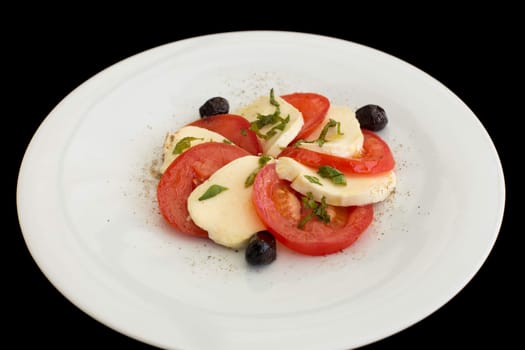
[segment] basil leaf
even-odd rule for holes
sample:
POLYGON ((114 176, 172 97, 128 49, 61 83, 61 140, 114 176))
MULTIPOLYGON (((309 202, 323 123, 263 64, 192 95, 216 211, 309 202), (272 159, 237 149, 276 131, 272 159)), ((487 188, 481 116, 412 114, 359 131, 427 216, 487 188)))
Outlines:
POLYGON ((272 157, 266 155, 262 155, 259 159, 258 161, 259 165, 261 168, 269 162, 272 158, 272 157))
POLYGON ((293 145, 294 148, 298 148, 302 143, 311 143, 313 142, 309 142, 303 139, 300 139, 296 141, 293 145))
POLYGON ((317 177, 308 175, 304 175, 305 178, 311 183, 316 184, 322 186, 323 186, 319 179, 317 177))
POLYGON ((323 196, 321 200, 321 202, 313 211, 314 215, 321 221, 326 224, 330 222, 330 216, 326 210, 327 206, 325 197, 323 196))
POLYGON ((172 154, 180 154, 182 153, 187 149, 191 147, 191 142, 197 140, 203 140, 203 138, 189 137, 184 137, 178 142, 177 143, 172 152, 172 154))
POLYGON ((255 132, 257 136, 265 140, 269 139, 276 135, 279 130, 283 131, 290 119, 289 115, 285 118, 281 118, 280 106, 275 98, 274 93, 272 88, 270 94, 270 104, 276 107, 274 113, 265 115, 257 114, 256 119, 250 123, 250 130, 255 132), (262 133, 261 129, 269 125, 274 125, 266 134, 262 133))
POLYGON ((302 203, 305 208, 313 209, 317 206, 317 202, 313 199, 313 195, 312 192, 307 192, 307 195, 302 197, 302 203))
POLYGON ((246 178, 245 183, 245 187, 249 187, 249 186, 253 185, 254 181, 259 169, 258 169, 254 171, 246 178))
POLYGON ((270 94, 270 104, 274 106, 279 108, 280 107, 279 103, 275 100, 274 91, 273 87, 272 89, 271 87, 270 94))
POLYGON ((269 162, 272 158, 266 155, 263 155, 259 158, 258 162, 259 166, 246 178, 245 183, 245 187, 249 187, 249 186, 253 185, 256 176, 260 169, 269 162))
POLYGON ((303 229, 306 223, 312 219, 314 214, 312 213, 314 212, 310 212, 309 214, 302 218, 298 225, 299 230, 300 229, 303 229))
POLYGON ((209 187, 202 196, 197 199, 200 201, 202 201, 216 196, 229 188, 214 184, 209 187))
POLYGON ((337 122, 333 119, 329 119, 329 121, 325 125, 322 130, 318 138, 314 140, 308 141, 301 139, 295 142, 293 146, 293 147, 297 148, 298 147, 303 143, 316 143, 321 147, 329 140, 326 140, 326 136, 330 128, 335 127, 337 128, 337 135, 345 135, 341 132, 340 127, 340 122, 337 122))
POLYGON ((326 210, 327 206, 325 197, 323 196, 320 203, 316 202, 313 198, 313 194, 310 192, 308 192, 307 195, 302 197, 303 207, 307 209, 312 209, 311 212, 301 219, 298 225, 298 229, 303 229, 306 223, 315 217, 317 217, 321 221, 327 225, 330 221, 330 216, 326 210))
POLYGON ((289 115, 284 119, 280 118, 280 119, 279 123, 271 128, 266 134, 263 138, 266 140, 270 139, 271 138, 276 135, 278 130, 283 131, 286 126, 290 120, 290 115, 289 115))
POLYGON ((342 173, 338 170, 335 168, 328 166, 319 166, 317 174, 318 173, 321 177, 330 179, 334 184, 339 185, 346 185, 346 179, 343 173, 342 173))

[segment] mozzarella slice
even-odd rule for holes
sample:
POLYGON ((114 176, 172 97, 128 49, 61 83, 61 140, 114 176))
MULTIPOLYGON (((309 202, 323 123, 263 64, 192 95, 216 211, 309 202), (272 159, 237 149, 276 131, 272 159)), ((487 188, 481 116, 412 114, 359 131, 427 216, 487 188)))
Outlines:
MULTIPOLYGON (((286 118, 289 114, 290 120, 282 131, 278 131, 276 135, 267 140, 260 139, 264 153, 275 158, 281 151, 285 147, 292 141, 293 141, 300 131, 304 123, 302 113, 293 106, 278 96, 274 97, 280 107, 281 117, 286 118)), ((257 120, 257 115, 269 115, 275 113, 276 107, 270 103, 269 96, 261 96, 250 104, 235 112, 244 117, 250 122, 257 120)), ((261 131, 265 135, 274 125, 269 125, 262 128, 261 131)))
POLYGON ((336 185, 329 179, 323 178, 317 173, 317 169, 311 168, 304 165, 289 157, 282 157, 277 160, 276 170, 279 178, 291 181, 291 187, 302 194, 312 193, 314 200, 320 202, 324 196, 328 205, 343 206, 347 206, 364 205, 379 202, 385 200, 394 189, 396 184, 396 178, 393 171, 379 174, 363 175, 345 174, 347 185, 336 185), (317 178, 321 185, 309 181, 304 175, 317 178))
POLYGON ((253 186, 245 187, 245 180, 253 171, 259 168, 259 157, 250 155, 236 159, 219 169, 206 181, 195 188, 188 198, 187 206, 191 218, 195 224, 208 232, 209 238, 221 245, 236 249, 245 245, 254 233, 266 229, 256 213, 252 200, 252 190, 253 186), (213 185, 219 185, 228 189, 211 198, 199 201, 199 198, 213 185))
POLYGON ((173 133, 168 133, 165 139, 163 149, 163 164, 161 165, 160 172, 163 173, 167 168, 180 154, 174 154, 173 152, 175 147, 179 141, 186 137, 192 137, 197 139, 190 141, 191 147, 204 142, 225 142, 232 143, 223 136, 215 132, 202 128, 194 126, 186 126, 173 133))
POLYGON ((351 157, 357 154, 362 150, 364 137, 361 131, 359 122, 356 117, 354 112, 349 107, 343 106, 330 106, 324 120, 305 140, 310 141, 317 140, 326 124, 332 119, 340 123, 340 131, 342 135, 338 134, 337 127, 329 127, 325 138, 326 142, 321 146, 316 143, 302 143, 299 147, 321 153, 333 155, 341 157, 351 157))

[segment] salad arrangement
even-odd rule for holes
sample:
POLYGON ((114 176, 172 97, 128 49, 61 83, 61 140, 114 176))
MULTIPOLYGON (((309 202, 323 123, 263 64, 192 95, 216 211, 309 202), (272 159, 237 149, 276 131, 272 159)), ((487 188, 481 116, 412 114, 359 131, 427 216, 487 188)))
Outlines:
POLYGON ((269 264, 276 259, 276 241, 297 252, 309 255, 324 255, 341 251, 356 241, 373 220, 373 204, 385 200, 395 188, 394 159, 389 147, 375 132, 384 128, 388 122, 385 111, 377 105, 367 105, 354 112, 349 107, 332 105, 326 97, 316 93, 294 93, 277 97, 272 89, 268 95, 263 95, 230 115, 228 100, 215 96, 204 103, 199 110, 201 118, 166 136, 163 149, 162 175, 157 188, 157 198, 161 214, 169 224, 182 233, 212 239, 215 243, 234 249, 245 249, 246 261, 253 265, 269 264))

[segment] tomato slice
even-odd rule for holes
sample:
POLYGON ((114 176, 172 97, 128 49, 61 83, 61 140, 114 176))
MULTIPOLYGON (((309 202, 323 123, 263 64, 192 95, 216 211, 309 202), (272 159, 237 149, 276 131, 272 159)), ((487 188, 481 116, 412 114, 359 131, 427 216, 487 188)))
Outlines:
POLYGON ((192 235, 207 237, 207 232, 194 224, 189 215, 187 207, 187 199, 193 189, 210 177, 218 169, 237 158, 244 156, 249 155, 247 151, 234 145, 215 142, 206 142, 192 147, 184 152, 171 163, 162 176, 157 187, 157 197, 160 211, 167 222, 180 231, 192 235))
POLYGON ((284 156, 292 158, 305 165, 316 168, 321 165, 328 165, 334 167, 343 172, 347 173, 368 174, 372 174, 384 172, 392 170, 395 165, 395 161, 388 145, 376 134, 368 130, 362 129, 364 137, 363 150, 360 156, 355 158, 345 158, 321 153, 298 147, 286 147, 279 155, 279 157, 284 156))
POLYGON ((257 212, 260 218, 267 227, 282 244, 299 253, 310 255, 323 255, 337 252, 349 246, 358 239, 361 234, 370 224, 373 218, 373 205, 355 207, 335 207, 329 206, 327 210, 331 217, 330 223, 326 224, 315 218, 307 222, 302 229, 298 228, 299 222, 308 213, 302 207, 298 194, 290 187, 288 182, 279 178, 275 169, 275 164, 269 164, 260 170, 254 181, 252 198, 257 212))
POLYGON ((296 140, 305 138, 314 131, 319 124, 322 123, 330 106, 329 100, 324 96, 314 93, 294 93, 288 95, 280 96, 286 101, 295 107, 303 114, 304 124, 296 139, 296 140))
POLYGON ((262 147, 256 135, 253 131, 249 130, 250 124, 244 117, 232 114, 220 114, 202 118, 191 123, 189 125, 200 127, 219 133, 231 141, 236 145, 246 150, 253 155, 257 155, 262 153, 262 147))

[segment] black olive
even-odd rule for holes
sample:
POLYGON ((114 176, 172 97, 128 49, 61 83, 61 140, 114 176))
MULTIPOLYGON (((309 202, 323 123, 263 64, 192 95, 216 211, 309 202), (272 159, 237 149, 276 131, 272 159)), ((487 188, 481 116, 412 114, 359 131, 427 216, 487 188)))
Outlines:
POLYGON ((251 237, 245 252, 246 261, 251 265, 266 265, 272 263, 276 258, 276 243, 275 239, 271 233, 267 231, 259 231, 251 237))
POLYGON ((360 108, 356 111, 356 116, 362 128, 374 131, 378 131, 382 129, 387 125, 388 121, 385 110, 377 105, 370 104, 364 106, 360 108))
POLYGON ((225 98, 221 97, 214 97, 207 100, 199 109, 199 111, 201 118, 206 118, 204 117, 220 114, 225 114, 229 112, 229 103, 225 98))

